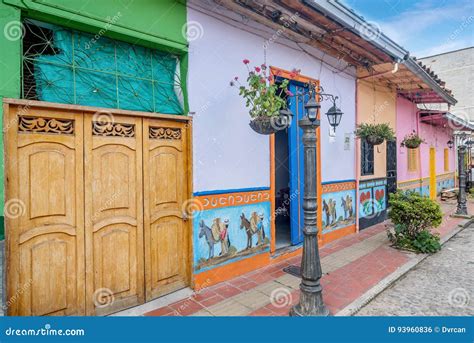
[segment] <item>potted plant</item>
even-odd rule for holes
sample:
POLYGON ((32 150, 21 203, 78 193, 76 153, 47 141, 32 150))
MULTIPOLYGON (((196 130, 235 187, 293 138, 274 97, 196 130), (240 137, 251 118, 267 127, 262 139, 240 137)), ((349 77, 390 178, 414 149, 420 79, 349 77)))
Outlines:
POLYGON ((414 149, 418 148, 421 144, 425 142, 414 130, 413 132, 405 136, 401 143, 401 146, 404 147, 411 149, 414 149))
POLYGON ((265 64, 250 69, 249 66, 250 61, 246 59, 242 61, 246 65, 248 72, 247 80, 247 85, 241 85, 237 76, 231 82, 231 86, 238 86, 240 95, 246 100, 246 107, 249 108, 249 114, 251 118, 249 125, 256 132, 260 134, 268 135, 290 126, 292 118, 292 114, 287 108, 287 103, 285 98, 285 94, 292 95, 288 90, 288 86, 289 80, 285 79, 279 84, 274 83, 272 75, 267 76, 267 68, 265 64))
POLYGON ((361 123, 363 124, 358 125, 355 133, 357 137, 362 138, 367 140, 367 142, 373 145, 379 145, 386 141, 393 141, 395 138, 395 134, 392 128, 387 123, 375 124, 361 123))

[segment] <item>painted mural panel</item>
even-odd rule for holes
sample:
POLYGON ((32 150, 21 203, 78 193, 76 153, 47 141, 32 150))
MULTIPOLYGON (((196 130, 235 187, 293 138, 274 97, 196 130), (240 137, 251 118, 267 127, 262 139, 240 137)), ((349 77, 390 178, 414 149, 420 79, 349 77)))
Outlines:
POLYGON ((354 201, 355 197, 355 190, 343 190, 345 191, 326 193, 322 195, 322 221, 323 233, 327 233, 335 230, 355 224, 355 205, 354 201))
POLYGON ((369 216, 370 216, 374 213, 372 203, 373 203, 372 196, 372 189, 366 189, 362 190, 362 188, 359 193, 359 217, 362 218, 369 216))
POLYGON ((386 210, 387 198, 386 184, 386 180, 371 180, 360 184, 359 193, 359 218, 372 218, 376 216, 380 213, 386 210))
POLYGON ((382 211, 386 209, 386 187, 384 186, 373 187, 374 199, 374 207, 376 212, 378 212, 382 211))
POLYGON ((194 218, 194 268, 196 272, 200 272, 233 261, 266 251, 269 251, 270 243, 270 202, 263 202, 247 205, 227 207, 205 210, 196 214, 194 218))

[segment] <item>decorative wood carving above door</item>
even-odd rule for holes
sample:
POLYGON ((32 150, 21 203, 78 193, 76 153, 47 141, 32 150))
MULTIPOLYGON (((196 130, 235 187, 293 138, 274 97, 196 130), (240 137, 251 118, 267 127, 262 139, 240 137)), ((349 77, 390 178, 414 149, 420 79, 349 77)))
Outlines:
POLYGON ((41 133, 64 134, 74 134, 74 120, 70 119, 46 118, 40 117, 18 116, 18 131, 21 133, 41 133))
POLYGON ((108 122, 104 122, 92 121, 92 134, 96 136, 100 136, 127 137, 132 138, 130 137, 135 137, 135 125, 133 124, 120 123, 108 122))
POLYGON ((182 136, 182 133, 180 128, 160 127, 150 127, 149 130, 149 138, 152 139, 165 139, 180 140, 182 136))

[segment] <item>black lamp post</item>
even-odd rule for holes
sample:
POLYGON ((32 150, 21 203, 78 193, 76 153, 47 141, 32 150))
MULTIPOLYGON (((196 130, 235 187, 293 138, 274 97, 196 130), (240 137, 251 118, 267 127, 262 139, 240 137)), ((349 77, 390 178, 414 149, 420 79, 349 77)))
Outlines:
POLYGON ((325 316, 329 315, 329 311, 324 304, 322 296, 322 288, 320 284, 320 280, 322 276, 322 271, 318 245, 317 210, 317 198, 316 187, 317 183, 316 174, 316 165, 317 161, 316 154, 316 128, 320 126, 320 122, 317 118, 318 111, 320 108, 320 104, 316 99, 327 97, 333 98, 334 106, 328 111, 327 115, 331 126, 336 127, 339 123, 343 113, 335 107, 335 99, 332 95, 316 92, 314 86, 310 85, 309 99, 305 105, 306 116, 297 123, 303 131, 304 161, 304 189, 303 210, 304 218, 303 237, 304 235, 301 267, 300 302, 290 310, 290 316, 325 316))
POLYGON ((465 159, 466 147, 464 144, 460 144, 458 148, 458 169, 459 177, 458 175, 459 183, 459 189, 457 201, 457 208, 455 214, 462 216, 468 216, 467 210, 466 199, 466 182, 465 159))

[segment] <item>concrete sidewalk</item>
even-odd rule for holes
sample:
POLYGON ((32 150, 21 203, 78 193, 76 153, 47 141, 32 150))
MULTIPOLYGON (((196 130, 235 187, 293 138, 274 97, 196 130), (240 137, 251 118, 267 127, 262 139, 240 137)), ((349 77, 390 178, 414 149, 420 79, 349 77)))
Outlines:
MULTIPOLYGON (((386 223, 382 223, 324 246, 320 251, 324 275, 322 281, 324 300, 332 315, 351 315, 397 279, 424 259, 427 255, 411 253, 391 248, 385 231, 386 223)), ((301 256, 297 256, 202 290, 182 299, 143 314, 150 316, 286 316, 292 306, 298 302, 300 279, 284 272, 283 269, 291 265, 300 265, 301 256)), ((455 211, 455 203, 445 203, 441 205, 446 217, 438 230, 444 241, 462 229, 468 220, 448 216, 455 211)), ((473 203, 469 203, 470 214, 474 211, 473 203)))

